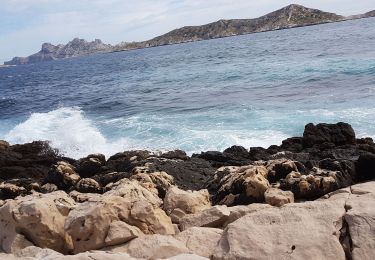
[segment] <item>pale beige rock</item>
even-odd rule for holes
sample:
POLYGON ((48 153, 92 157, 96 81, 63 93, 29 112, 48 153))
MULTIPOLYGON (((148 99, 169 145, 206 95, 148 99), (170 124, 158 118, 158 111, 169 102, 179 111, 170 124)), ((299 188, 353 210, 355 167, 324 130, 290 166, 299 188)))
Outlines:
POLYGON ((266 208, 270 208, 271 206, 267 204, 263 204, 253 203, 254 204, 245 205, 241 205, 232 207, 228 207, 229 212, 230 210, 230 215, 229 215, 227 220, 226 221, 223 225, 223 227, 225 227, 231 223, 244 216, 250 213, 261 210, 266 208))
POLYGON ((11 252, 13 244, 20 242, 17 238, 18 234, 21 234, 28 238, 29 241, 38 246, 50 248, 60 252, 68 252, 71 248, 71 239, 65 234, 64 227, 64 222, 68 213, 75 204, 73 200, 67 196, 65 192, 59 191, 47 194, 34 194, 23 197, 19 197, 14 200, 7 200, 6 204, 0 208, 0 244, 2 249, 6 252, 11 252))
POLYGON ((294 194, 290 191, 285 191, 275 188, 270 188, 266 190, 265 195, 264 193, 266 203, 271 204, 269 205, 280 207, 288 203, 293 203, 294 201, 294 194))
POLYGON ((174 228, 170 218, 166 215, 164 211, 159 208, 155 207, 141 195, 138 201, 133 202, 135 195, 129 199, 117 196, 102 196, 96 201, 88 201, 81 204, 78 207, 71 211, 65 223, 65 230, 72 238, 75 253, 82 252, 89 250, 99 249, 105 246, 106 234, 109 232, 111 223, 120 220, 138 228, 145 234, 174 234, 174 228))
POLYGON ((226 206, 222 205, 220 206, 214 206, 198 213, 194 214, 187 215, 181 219, 180 220, 180 226, 181 230, 185 230, 192 227, 220 227, 227 221, 230 214, 230 212, 226 206))
POLYGON ((120 196, 125 198, 133 203, 141 200, 145 200, 149 201, 152 205, 156 207, 160 207, 163 201, 158 197, 158 193, 153 192, 145 188, 141 185, 135 180, 123 179, 119 181, 106 187, 109 191, 104 194, 106 196, 120 196))
POLYGON ((182 209, 176 208, 177 209, 173 209, 173 210, 169 215, 172 221, 172 223, 180 224, 179 223, 181 218, 182 219, 186 214, 182 209))
POLYGON ((206 258, 198 255, 192 254, 182 254, 168 258, 165 259, 169 260, 207 260, 210 258, 206 258))
POLYGON ((352 193, 346 202, 346 209, 348 210, 345 216, 345 219, 348 225, 350 236, 352 243, 352 260, 359 260, 374 259, 375 253, 375 181, 357 185, 351 187, 352 193))
POLYGON ((138 228, 134 226, 132 226, 122 221, 115 221, 110 224, 108 233, 105 239, 105 245, 110 246, 125 243, 133 239, 143 235, 142 231, 138 228))
POLYGON ((55 251, 48 249, 44 249, 33 246, 32 247, 28 247, 20 251, 14 255, 15 259, 46 260, 134 260, 136 259, 131 257, 125 253, 116 253, 100 251, 94 251, 86 252, 74 255, 62 255, 55 251))
POLYGON ((197 227, 192 227, 174 236, 176 239, 184 243, 191 253, 201 256, 209 258, 213 253, 221 237, 223 230, 215 228, 197 227))
MULTIPOLYGON (((163 207, 167 214, 171 214, 173 211, 178 209, 186 214, 193 214, 198 212, 204 209, 211 207, 208 190, 204 189, 199 191, 186 191, 182 190, 175 186, 169 188, 164 199, 164 203, 163 207)), ((174 216, 177 216, 176 210, 174 216)))
POLYGON ((339 241, 339 230, 342 226, 342 218, 345 213, 344 205, 346 199, 320 202, 307 202, 299 204, 288 204, 281 208, 273 207, 253 212, 248 214, 227 226, 212 259, 274 259, 277 255, 277 259, 309 259, 312 257, 315 259, 345 259, 345 255, 342 247, 339 241))
POLYGON ((180 254, 189 253, 189 249, 180 241, 176 239, 171 236, 159 235, 147 235, 132 240, 128 243, 123 245, 113 247, 108 249, 112 252, 123 252, 127 253, 131 256, 136 258, 155 259, 161 259, 170 257, 175 256, 180 254))
POLYGON ((9 253, 15 253, 26 247, 32 246, 34 245, 21 234, 19 234, 15 233, 11 240, 5 240, 3 244, 2 245, 3 250, 9 253))

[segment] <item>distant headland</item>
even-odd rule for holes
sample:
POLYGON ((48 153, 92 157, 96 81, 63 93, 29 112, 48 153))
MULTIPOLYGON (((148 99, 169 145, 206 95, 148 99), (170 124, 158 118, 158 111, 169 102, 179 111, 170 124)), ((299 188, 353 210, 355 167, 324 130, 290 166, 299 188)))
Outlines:
POLYGON ((105 44, 101 40, 97 39, 91 42, 76 38, 66 44, 53 45, 49 43, 43 43, 42 47, 40 51, 27 57, 14 57, 12 60, 5 62, 3 66, 27 64, 82 56, 98 53, 105 53, 153 47, 212 39, 261 32, 313 25, 343 21, 348 20, 375 17, 375 10, 364 14, 348 16, 343 16, 294 4, 292 4, 283 8, 255 19, 239 19, 223 20, 199 26, 187 26, 173 30, 165 34, 146 41, 138 42, 123 42, 116 45, 105 44))

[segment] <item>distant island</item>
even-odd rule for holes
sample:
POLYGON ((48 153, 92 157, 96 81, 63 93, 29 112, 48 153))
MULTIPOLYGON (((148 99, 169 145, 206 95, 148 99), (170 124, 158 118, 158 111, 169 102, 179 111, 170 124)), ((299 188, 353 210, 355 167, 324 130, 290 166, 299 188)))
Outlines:
POLYGON ((104 53, 137 49, 190 42, 219 38, 261 32, 299 27, 327 23, 356 19, 375 17, 375 10, 364 14, 348 16, 343 16, 315 9, 305 7, 300 5, 292 4, 273 12, 255 19, 240 19, 222 20, 204 25, 198 26, 187 26, 173 30, 165 34, 146 41, 138 42, 125 42, 115 45, 105 44, 101 40, 97 39, 91 42, 76 38, 64 45, 61 44, 56 46, 49 43, 43 43, 41 51, 27 57, 15 57, 10 61, 4 62, 4 65, 19 65, 83 56, 98 53, 104 53))

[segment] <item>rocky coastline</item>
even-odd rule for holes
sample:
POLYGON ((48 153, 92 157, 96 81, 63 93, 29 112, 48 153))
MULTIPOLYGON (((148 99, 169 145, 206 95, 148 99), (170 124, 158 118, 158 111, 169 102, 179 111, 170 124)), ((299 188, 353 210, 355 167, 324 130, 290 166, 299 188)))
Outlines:
POLYGON ((374 259, 375 252, 375 144, 371 138, 357 138, 352 127, 345 123, 331 124, 307 124, 302 137, 287 138, 278 146, 274 145, 268 148, 233 146, 222 152, 208 151, 190 156, 179 150, 160 153, 145 151, 127 151, 118 153, 108 158, 101 154, 95 154, 76 160, 62 156, 46 142, 40 141, 19 145, 11 145, 5 141, 0 141, 0 259, 274 259, 374 259))

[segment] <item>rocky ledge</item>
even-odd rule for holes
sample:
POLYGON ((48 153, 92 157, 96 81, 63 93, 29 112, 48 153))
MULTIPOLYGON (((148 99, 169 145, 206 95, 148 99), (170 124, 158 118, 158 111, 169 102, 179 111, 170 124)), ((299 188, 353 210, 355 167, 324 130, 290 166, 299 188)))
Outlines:
POLYGON ((270 259, 276 257, 282 259, 373 259, 375 255, 375 152, 375 144, 371 138, 357 139, 351 125, 343 123, 331 124, 306 125, 303 137, 294 137, 283 141, 282 145, 248 150, 239 146, 230 147, 223 152, 203 152, 190 157, 180 150, 163 153, 155 153, 147 151, 127 151, 116 154, 107 159, 102 154, 93 154, 78 160, 61 156, 45 142, 36 142, 20 145, 12 145, 0 140, 0 259, 256 259, 270 259))

